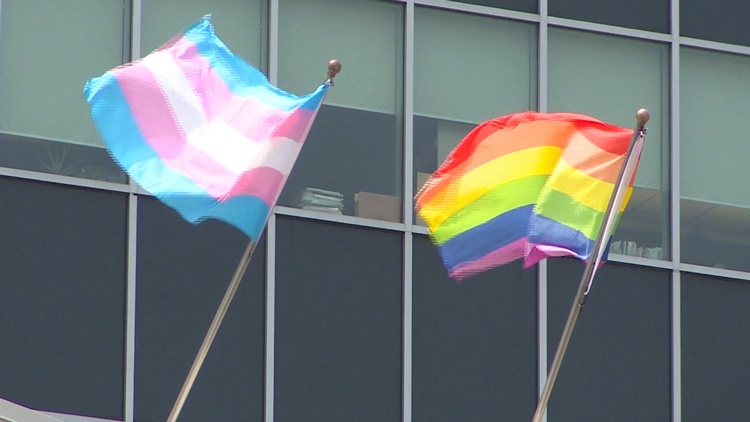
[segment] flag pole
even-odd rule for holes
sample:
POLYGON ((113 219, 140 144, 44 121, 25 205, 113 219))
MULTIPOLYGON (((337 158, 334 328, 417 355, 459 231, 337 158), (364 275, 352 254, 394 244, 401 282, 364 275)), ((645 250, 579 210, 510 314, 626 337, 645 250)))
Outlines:
MULTIPOLYGON (((633 159, 636 163, 645 135, 645 125, 651 117, 647 109, 639 109, 636 114, 636 127, 617 179, 605 213, 603 222, 594 245, 593 250, 585 268, 572 306, 555 355, 548 374, 546 382, 533 418, 533 422, 541 422, 545 414, 550 395, 557 376, 574 327, 588 295, 595 273, 608 241, 624 196, 622 193, 626 190, 635 170, 635 165, 629 165, 633 159), (637 148, 638 152, 634 153, 637 148)), ((546 350, 540 350, 539 353, 546 353, 546 350)))
MULTIPOLYGON (((168 417, 167 422, 175 422, 178 417, 200 369, 210 348, 224 317, 257 246, 257 242, 250 241, 238 265, 222 300, 200 348, 179 394, 168 417)), ((340 62, 334 59, 329 61, 326 84, 333 86, 333 78, 340 72, 342 67, 340 62)))

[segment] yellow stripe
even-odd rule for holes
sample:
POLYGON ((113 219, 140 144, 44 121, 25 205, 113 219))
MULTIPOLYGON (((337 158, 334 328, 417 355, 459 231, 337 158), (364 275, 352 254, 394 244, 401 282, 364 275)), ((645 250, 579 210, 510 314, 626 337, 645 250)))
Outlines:
POLYGON ((430 230, 434 230, 455 213, 497 186, 531 175, 550 174, 562 153, 562 149, 554 146, 542 146, 518 151, 492 160, 476 168, 465 175, 456 178, 421 207, 420 215, 427 224, 430 230))
MULTIPOLYGON (((588 207, 601 212, 605 211, 614 190, 614 184, 602 181, 578 170, 570 165, 564 160, 561 159, 558 166, 549 178, 547 187, 551 188, 566 194, 588 207)), ((629 187, 626 197, 622 204, 621 211, 624 211, 626 205, 629 199, 633 187, 629 187)))

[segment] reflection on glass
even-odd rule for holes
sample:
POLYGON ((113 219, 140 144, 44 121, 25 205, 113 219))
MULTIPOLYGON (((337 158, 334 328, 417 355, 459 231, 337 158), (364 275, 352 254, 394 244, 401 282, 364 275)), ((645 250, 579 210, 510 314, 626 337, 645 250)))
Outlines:
POLYGON ((232 52, 257 68, 264 72, 265 68, 267 28, 266 0, 148 0, 144 0, 142 8, 141 56, 146 55, 166 42, 183 29, 208 13, 212 14, 211 21, 215 27, 216 33, 232 52))
POLYGON ((730 280, 693 274, 683 273, 681 280, 681 342, 682 422, 723 421, 744 421, 750 412, 750 403, 747 399, 747 381, 750 377, 750 354, 746 353, 750 345, 749 313, 747 304, 750 300, 750 284, 745 280, 730 280))
POLYGON ((126 176, 110 158, 91 120, 88 106, 82 92, 86 81, 122 63, 124 58, 124 39, 129 21, 122 16, 128 2, 123 0, 6 0, 1 2, 0 43, 0 137, 0 166, 4 166, 61 175, 123 183, 127 181, 126 176))
POLYGON ((631 199, 619 223, 610 252, 655 259, 669 259, 669 105, 668 82, 669 66, 667 45, 563 29, 551 28, 549 32, 549 112, 570 112, 586 114, 610 123, 630 128, 634 127, 636 110, 646 107, 651 113, 646 140, 631 199))
POLYGON ((466 421, 479 422, 528 420, 534 412, 537 394, 535 377, 537 364, 536 328, 537 320, 535 268, 524 269, 519 261, 475 275, 460 283, 448 277, 437 250, 426 235, 414 235, 413 251, 413 422, 449 421, 466 421))
MULTIPOLYGON (((585 306, 580 315, 560 369, 548 407, 549 421, 669 421, 671 407, 671 355, 670 340, 671 324, 670 271, 612 263, 606 263, 597 273, 585 306)), ((584 267, 583 263, 573 258, 554 258, 548 260, 548 332, 548 365, 552 364, 584 267)))
POLYGON ((279 87, 297 95, 313 91, 323 80, 328 59, 335 58, 342 62, 343 70, 336 78, 336 86, 329 91, 307 138, 305 145, 278 201, 282 205, 318 211, 397 222, 402 221, 402 145, 403 5, 373 0, 280 0, 279 22, 279 87), (321 28, 336 28, 331 35, 311 36, 320 33, 321 28))
MULTIPOLYGON (((469 131, 483 121, 513 112, 530 110, 536 108, 536 55, 536 25, 424 8, 417 8, 415 14, 415 58, 414 177, 414 192, 418 191, 430 175, 469 131)), ((417 224, 424 224, 417 218, 417 224)))
POLYGON ((294 218, 277 218, 276 310, 275 317, 275 393, 274 414, 277 421, 375 422, 400 420, 402 397, 402 313, 403 235, 397 233, 294 218))
POLYGON ((750 178, 750 168, 747 164, 747 149, 750 126, 746 111, 750 105, 750 58, 686 48, 681 51, 681 117, 680 121, 681 189, 681 259, 685 262, 722 268, 750 271, 750 262, 747 258, 747 251, 750 246, 750 192, 741 184, 750 178))

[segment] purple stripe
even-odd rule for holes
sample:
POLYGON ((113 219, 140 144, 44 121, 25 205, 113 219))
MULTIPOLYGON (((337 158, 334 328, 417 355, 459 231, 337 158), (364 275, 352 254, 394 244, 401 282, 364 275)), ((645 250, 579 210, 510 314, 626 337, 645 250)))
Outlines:
POLYGON ((474 261, 460 264, 453 269, 448 275, 460 282, 470 276, 475 274, 507 263, 523 257, 527 240, 523 238, 515 241, 492 252, 474 261))

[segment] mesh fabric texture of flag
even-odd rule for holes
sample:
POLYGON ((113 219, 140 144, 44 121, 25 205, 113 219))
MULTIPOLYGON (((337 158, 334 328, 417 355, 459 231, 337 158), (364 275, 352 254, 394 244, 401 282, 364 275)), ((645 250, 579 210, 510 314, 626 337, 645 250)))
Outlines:
POLYGON ((196 224, 208 218, 221 219, 239 228, 254 241, 258 241, 269 215, 294 164, 328 87, 327 82, 309 95, 299 97, 285 92, 271 85, 262 73, 232 53, 215 34, 209 16, 205 16, 143 59, 111 70, 85 84, 84 94, 91 107, 92 117, 113 158, 135 182, 180 213, 187 221, 196 224))
MULTIPOLYGON (((416 208, 420 216, 427 224, 432 240, 437 246, 450 276, 459 280, 474 274, 524 257, 527 267, 548 256, 571 255, 583 260, 589 259, 606 210, 633 134, 633 130, 605 123, 584 115, 565 113, 546 114, 533 112, 525 112, 496 118, 480 124, 462 140, 425 184, 416 196, 416 208)), ((632 192, 633 176, 629 181, 625 198, 617 216, 618 220, 632 192)))

